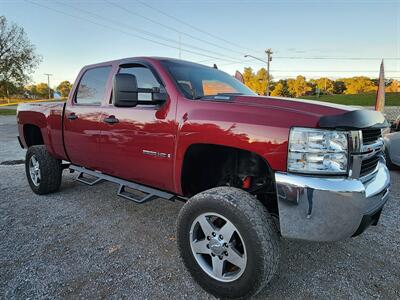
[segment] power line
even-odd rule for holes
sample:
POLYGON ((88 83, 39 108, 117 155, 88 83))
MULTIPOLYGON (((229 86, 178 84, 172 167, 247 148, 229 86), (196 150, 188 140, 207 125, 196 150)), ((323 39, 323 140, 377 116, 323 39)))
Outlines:
POLYGON ((381 59, 388 60, 400 60, 400 58, 374 58, 368 57, 370 58, 354 57, 307 57, 287 56, 276 56, 273 58, 284 59, 296 59, 315 60, 383 60, 381 59))
MULTIPOLYGON (((24 1, 44 8, 73 18, 83 20, 85 21, 110 30, 115 31, 134 37, 154 43, 160 45, 170 48, 179 50, 180 48, 177 46, 170 45, 163 42, 161 42, 129 32, 104 24, 95 21, 89 20, 83 17, 71 14, 45 5, 34 2, 30 0, 24 0, 24 1)), ((214 59, 219 60, 229 61, 234 62, 230 60, 218 57, 212 56, 198 52, 182 48, 181 47, 181 51, 197 55, 214 59)))
MULTIPOLYGON (((273 72, 326 72, 333 73, 338 72, 338 73, 342 72, 347 73, 356 72, 360 72, 369 73, 374 72, 378 73, 380 71, 376 70, 270 70, 273 72)), ((385 69, 385 73, 400 73, 400 71, 386 70, 385 69)))
POLYGON ((249 51, 255 52, 254 50, 250 49, 248 49, 238 44, 229 41, 225 39, 213 34, 206 31, 182 20, 172 15, 168 14, 163 11, 144 2, 139 0, 135 1, 153 10, 154 10, 163 15, 189 27, 197 31, 207 35, 219 41, 223 41, 225 43, 235 47, 238 48, 245 50, 251 50, 249 51))
MULTIPOLYGON (((95 17, 100 18, 107 21, 111 23, 119 24, 119 26, 123 27, 127 27, 131 30, 135 31, 148 36, 166 41, 172 43, 194 49, 220 56, 224 58, 229 58, 230 60, 234 60, 238 58, 231 57, 224 54, 213 51, 185 43, 179 43, 179 41, 178 41, 161 36, 148 31, 131 26, 131 25, 114 20, 98 14, 82 9, 69 4, 64 3, 57 1, 53 1, 64 6, 69 7, 73 9, 95 17)), ((179 45, 177 49, 180 49, 179 45)))
POLYGON ((107 0, 102 0, 112 6, 116 7, 125 12, 133 15, 138 16, 148 21, 168 29, 177 33, 188 37, 194 40, 202 42, 224 50, 243 55, 243 53, 235 50, 231 48, 225 47, 220 45, 203 39, 195 36, 186 32, 179 30, 172 26, 164 24, 160 22, 143 15, 133 11, 117 3, 112 2, 107 0))

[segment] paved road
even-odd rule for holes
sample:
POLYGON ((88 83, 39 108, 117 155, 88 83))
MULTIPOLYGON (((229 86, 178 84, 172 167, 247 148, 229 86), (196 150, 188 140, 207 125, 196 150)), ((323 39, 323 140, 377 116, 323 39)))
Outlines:
POLYGON ((13 109, 17 109, 17 105, 12 105, 8 106, 0 106, 0 110, 4 109, 5 110, 13 109))
POLYGON ((18 132, 16 121, 16 116, 0 116, 0 164, 5 163, 16 160, 20 160, 24 159, 25 155, 25 150, 21 149, 21 148, 17 140, 18 132))
MULTIPOLYGON (((135 204, 115 196, 116 186, 109 183, 103 183, 95 187, 88 187, 74 181, 73 175, 65 171, 61 191, 55 194, 40 197, 30 191, 25 177, 23 164, 15 165, 0 165, 0 298, 8 299, 33 298, 78 298, 189 299, 213 299, 193 282, 179 259, 175 238, 175 227, 176 217, 183 204, 159 200, 140 205, 135 204)), ((380 224, 357 238, 337 243, 311 243, 282 240, 282 261, 278 275, 256 299, 288 299, 332 299, 341 298, 364 299, 400 299, 400 172, 392 172, 393 182, 393 192, 383 212, 380 224)), ((22 157, 20 153, 7 153, 7 151, 19 151, 13 136, 16 129, 9 125, 10 118, 0 117, 0 144, 2 148, 0 161, 22 157)))

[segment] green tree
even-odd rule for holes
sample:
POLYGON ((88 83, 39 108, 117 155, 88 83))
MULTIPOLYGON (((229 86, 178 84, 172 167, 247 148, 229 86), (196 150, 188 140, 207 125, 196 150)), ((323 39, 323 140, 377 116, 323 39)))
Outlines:
POLYGON ((340 79, 333 82, 333 93, 336 94, 343 94, 344 90, 345 92, 346 87, 345 82, 342 80, 344 79, 340 79))
POLYGON ((334 81, 331 80, 325 77, 323 77, 316 80, 315 79, 315 84, 318 89, 323 93, 328 94, 332 94, 334 91, 334 81))
MULTIPOLYGON (((48 98, 49 92, 49 87, 47 83, 40 83, 36 85, 36 87, 37 95, 42 98, 48 98)), ((51 88, 50 91, 50 95, 51 99, 53 96, 53 92, 54 92, 51 88)))
POLYGON ((25 87, 25 89, 31 98, 38 98, 37 89, 36 90, 36 85, 29 85, 25 87))
POLYGON ((255 92, 260 95, 265 95, 266 93, 267 86, 268 82, 268 77, 267 72, 265 68, 260 68, 262 69, 258 70, 254 78, 254 84, 253 82, 254 90, 255 92))
POLYGON ((343 80, 346 86, 346 90, 343 92, 346 94, 350 94, 369 93, 377 91, 377 87, 371 79, 367 77, 362 76, 358 76, 358 77, 347 78, 343 80))
POLYGON ((291 95, 288 90, 288 85, 287 80, 279 80, 274 86, 271 93, 271 96, 275 96, 290 97, 291 95))
POLYGON ((68 97, 70 91, 72 87, 72 84, 68 81, 63 81, 57 86, 56 90, 60 93, 62 97, 68 97))
POLYGON ((391 80, 389 84, 385 89, 386 92, 400 92, 400 82, 397 80, 391 80))
POLYGON ((288 90, 291 96, 295 97, 299 97, 303 96, 312 90, 311 86, 307 83, 306 78, 300 75, 295 78, 297 79, 289 79, 288 82, 288 90))
POLYGON ((9 97, 11 88, 14 87, 21 86, 30 80, 30 75, 37 67, 41 59, 35 52, 35 47, 30 42, 23 28, 13 23, 9 24, 4 16, 0 16, 0 97, 9 97))
POLYGON ((246 67, 244 70, 243 74, 244 84, 254 91, 255 89, 254 83, 255 81, 255 75, 251 67, 246 67))
MULTIPOLYGON (((37 99, 42 98, 40 99, 47 98, 48 98, 49 91, 48 88, 48 84, 46 83, 40 83, 36 85, 29 85, 25 87, 25 89, 31 97, 37 99)), ((51 88, 50 90, 50 96, 52 97, 54 96, 54 92, 51 88)))

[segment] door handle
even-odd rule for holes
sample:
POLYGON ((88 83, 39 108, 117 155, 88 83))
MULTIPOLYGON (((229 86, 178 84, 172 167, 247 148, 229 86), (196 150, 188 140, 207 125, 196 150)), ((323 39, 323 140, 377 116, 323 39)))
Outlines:
POLYGON ((72 114, 69 114, 67 118, 70 120, 74 120, 78 118, 76 114, 74 113, 70 113, 72 114))
POLYGON ((114 116, 112 115, 104 119, 104 122, 111 124, 114 124, 119 122, 119 120, 114 116))

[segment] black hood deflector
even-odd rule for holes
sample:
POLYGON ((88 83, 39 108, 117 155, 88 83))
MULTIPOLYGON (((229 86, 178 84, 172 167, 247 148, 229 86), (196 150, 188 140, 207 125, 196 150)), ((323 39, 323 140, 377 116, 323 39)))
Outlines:
POLYGON ((318 124, 318 126, 321 128, 351 129, 376 128, 384 128, 389 126, 389 124, 385 118, 382 113, 376 111, 368 110, 354 110, 339 115, 325 116, 321 117, 318 124))

